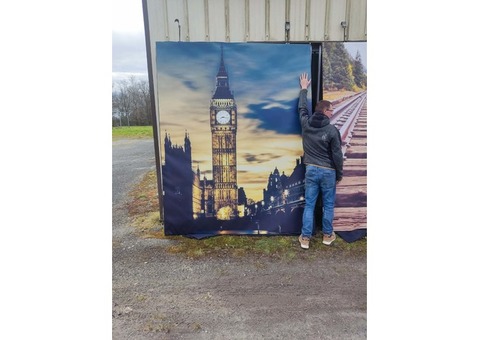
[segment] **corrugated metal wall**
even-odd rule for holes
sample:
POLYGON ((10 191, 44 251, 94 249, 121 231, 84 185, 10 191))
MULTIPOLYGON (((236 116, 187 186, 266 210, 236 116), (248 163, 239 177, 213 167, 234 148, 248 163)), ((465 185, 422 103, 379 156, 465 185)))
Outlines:
MULTIPOLYGON (((145 22, 147 22, 146 32, 150 45, 150 61, 153 75, 156 75, 156 58, 155 47, 157 41, 209 42, 312 42, 335 41, 367 41, 367 0, 143 0, 145 22), (289 22, 289 30, 285 29, 289 22)), ((156 91, 156 77, 153 77, 153 86, 156 91)))
POLYGON ((231 42, 280 42, 288 40, 292 42, 351 41, 367 41, 366 21, 367 9, 367 0, 145 0, 149 19, 149 30, 151 41, 208 41, 231 42), (287 21, 290 23, 290 31, 285 30, 287 21), (346 22, 346 27, 342 27, 342 22, 346 22))

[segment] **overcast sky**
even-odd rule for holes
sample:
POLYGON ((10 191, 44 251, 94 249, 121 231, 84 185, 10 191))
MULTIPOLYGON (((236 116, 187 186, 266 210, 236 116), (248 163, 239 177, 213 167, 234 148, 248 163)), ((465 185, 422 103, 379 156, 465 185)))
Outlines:
POLYGON ((115 5, 112 9, 112 80, 118 80, 127 77, 132 74, 147 79, 147 67, 146 50, 144 28, 142 2, 141 0, 115 0, 115 5))

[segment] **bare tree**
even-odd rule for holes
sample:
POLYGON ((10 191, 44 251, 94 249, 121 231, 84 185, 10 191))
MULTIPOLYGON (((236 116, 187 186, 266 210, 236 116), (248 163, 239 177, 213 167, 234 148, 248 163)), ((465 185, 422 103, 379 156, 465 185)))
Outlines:
POLYGON ((150 92, 148 82, 144 80, 138 80, 135 76, 131 76, 128 80, 119 81, 112 89, 112 118, 118 117, 120 126, 122 126, 122 121, 126 121, 126 126, 137 125, 151 125, 152 123, 150 99, 150 92))
POLYGON ((138 85, 138 93, 140 105, 141 109, 142 107, 143 117, 143 122, 141 122, 146 124, 144 125, 151 125, 152 123, 151 101, 149 83, 145 80, 140 80, 137 85, 138 85))

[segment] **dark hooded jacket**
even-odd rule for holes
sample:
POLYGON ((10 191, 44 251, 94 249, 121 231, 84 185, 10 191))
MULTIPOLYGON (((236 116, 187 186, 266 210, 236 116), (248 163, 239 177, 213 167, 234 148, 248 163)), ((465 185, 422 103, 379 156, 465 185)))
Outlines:
POLYGON ((341 145, 341 139, 340 134, 337 128, 330 124, 330 119, 324 114, 320 112, 315 112, 310 117, 307 105, 307 89, 301 89, 299 97, 298 111, 302 129, 302 138, 304 153, 304 163, 308 165, 314 165, 334 169, 336 172, 336 181, 341 180, 343 176, 343 155, 341 145))

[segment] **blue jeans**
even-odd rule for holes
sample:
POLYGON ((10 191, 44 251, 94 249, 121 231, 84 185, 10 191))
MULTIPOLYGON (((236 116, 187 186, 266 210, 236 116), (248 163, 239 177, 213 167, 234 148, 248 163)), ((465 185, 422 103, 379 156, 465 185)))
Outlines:
POLYGON ((303 216, 302 236, 309 238, 312 236, 315 206, 319 193, 321 193, 323 201, 322 233, 329 235, 333 232, 333 225, 334 209, 336 190, 336 172, 332 169, 322 168, 310 165, 306 165, 305 184, 305 197, 306 203, 303 216))

